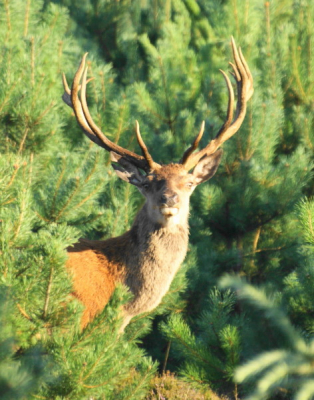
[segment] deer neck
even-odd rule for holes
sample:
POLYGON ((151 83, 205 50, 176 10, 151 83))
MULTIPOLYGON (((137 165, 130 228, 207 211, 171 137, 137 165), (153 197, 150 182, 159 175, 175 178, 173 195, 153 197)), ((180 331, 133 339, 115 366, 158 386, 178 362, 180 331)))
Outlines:
POLYGON ((131 232, 136 232, 142 237, 146 237, 146 235, 150 235, 157 232, 163 235, 177 235, 181 233, 185 232, 187 236, 189 231, 188 222, 188 209, 183 211, 179 216, 172 217, 166 222, 160 220, 153 215, 147 203, 146 203, 139 212, 136 217, 131 229, 131 232))
POLYGON ((132 254, 130 264, 126 270, 126 274, 123 281, 130 289, 134 296, 133 300, 125 306, 126 310, 129 315, 150 311, 158 305, 162 298, 168 290, 173 279, 176 273, 184 259, 187 251, 189 227, 188 226, 187 215, 184 223, 174 225, 164 226, 150 219, 148 210, 146 204, 137 216, 131 229, 128 233, 130 238, 130 251, 132 254))

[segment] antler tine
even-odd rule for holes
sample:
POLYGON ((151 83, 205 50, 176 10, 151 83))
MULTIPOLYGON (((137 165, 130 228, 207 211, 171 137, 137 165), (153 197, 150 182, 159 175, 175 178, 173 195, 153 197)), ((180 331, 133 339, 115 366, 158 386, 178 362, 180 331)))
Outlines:
POLYGON ((92 118, 87 105, 86 96, 87 74, 88 68, 86 67, 84 71, 82 79, 81 96, 81 103, 84 115, 90 127, 96 136, 100 139, 103 144, 104 148, 109 151, 113 151, 118 154, 124 157, 129 161, 135 165, 146 170, 150 170, 152 165, 151 160, 151 156, 149 160, 130 151, 110 141, 103 133, 95 123, 92 118))
POLYGON ((247 104, 253 93, 253 79, 247 63, 240 49, 238 51, 233 37, 231 37, 231 45, 233 54, 234 64, 230 63, 234 72, 233 74, 236 81, 238 97, 235 118, 233 115, 234 92, 229 78, 223 71, 221 71, 225 79, 229 96, 228 107, 226 120, 218 132, 215 138, 203 149, 195 153, 190 152, 183 163, 186 169, 188 170, 194 167, 203 156, 212 154, 227 140, 238 131, 245 117, 247 104))
POLYGON ((228 103, 227 116, 226 120, 220 129, 217 135, 218 136, 228 129, 233 119, 234 97, 234 92, 229 78, 226 73, 222 70, 220 70, 225 79, 226 84, 228 89, 228 99, 229 97, 228 103))
MULTIPOLYGON (((118 154, 134 165, 146 171, 151 170, 151 161, 114 143, 109 140, 95 123, 92 118, 89 111, 86 99, 86 88, 87 84, 91 79, 87 80, 87 67, 85 68, 86 53, 83 57, 74 78, 71 90, 70 90, 65 77, 63 73, 63 83, 65 91, 62 98, 67 105, 73 108, 77 120, 84 132, 89 138, 91 140, 108 151, 112 151, 118 154), (79 99, 78 93, 81 89, 81 95, 79 99), (83 83, 80 85, 81 78, 83 83)), ((157 169, 158 164, 154 163, 154 165, 157 169)))
MULTIPOLYGON (((73 108, 72 102, 71 99, 71 91, 68 85, 65 74, 63 72, 62 74, 62 79, 64 90, 64 92, 62 96, 63 101, 70 107, 73 108)), ((88 83, 94 79, 94 77, 93 77, 89 79, 88 78, 87 83, 88 83)))
POLYGON ((185 165, 191 154, 196 150, 201 139, 203 135, 205 127, 205 121, 202 121, 201 127, 199 132, 197 136, 195 138, 192 144, 184 153, 180 162, 181 164, 185 165))
MULTIPOLYGON (((63 101, 74 110, 77 119, 80 125, 84 132, 92 141, 101 146, 103 145, 94 134, 90 128, 84 116, 82 108, 79 101, 74 100, 74 104, 72 98, 73 93, 71 91, 69 87, 64 73, 63 72, 62 77, 64 89, 64 93, 62 96, 63 101), (75 103, 76 107, 74 107, 75 103)), ((87 53, 83 56, 80 65, 75 76, 79 75, 79 81, 85 64, 85 60, 87 53)))
MULTIPOLYGON (((227 85, 229 96, 227 115, 226 121, 225 122, 218 133, 218 135, 220 134, 227 129, 230 125, 232 121, 233 117, 233 109, 234 97, 234 93, 230 80, 226 74, 223 70, 220 70, 224 77, 227 85)), ((189 159, 192 154, 197 148, 200 141, 203 135, 204 130, 205 126, 205 121, 203 121, 201 127, 200 131, 196 138, 195 139, 191 147, 186 150, 184 154, 180 163, 184 165, 184 166, 188 165, 189 159)))
POLYGON ((72 107, 71 98, 71 92, 67 82, 66 77, 64 73, 62 73, 62 79, 64 90, 64 92, 62 96, 63 101, 69 106, 72 107))
POLYGON ((241 48, 239 48, 239 55, 243 66, 244 66, 248 79, 251 79, 249 80, 253 81, 253 78, 248 65, 243 55, 241 48))
POLYGON ((146 145, 145 144, 140 133, 140 130, 138 121, 136 119, 135 124, 136 122, 136 127, 135 127, 137 139, 138 143, 141 148, 143 154, 149 165, 152 171, 153 170, 154 170, 161 166, 160 165, 154 162, 152 157, 149 152, 146 145))

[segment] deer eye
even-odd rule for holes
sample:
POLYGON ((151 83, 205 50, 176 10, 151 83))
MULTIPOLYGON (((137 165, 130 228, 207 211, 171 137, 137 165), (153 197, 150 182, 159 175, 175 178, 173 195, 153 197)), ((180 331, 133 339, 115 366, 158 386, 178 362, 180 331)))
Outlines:
POLYGON ((144 183, 142 186, 143 188, 147 190, 147 188, 148 190, 150 186, 149 183, 144 183))
POLYGON ((192 182, 188 182, 184 185, 188 188, 192 188, 193 184, 192 182))

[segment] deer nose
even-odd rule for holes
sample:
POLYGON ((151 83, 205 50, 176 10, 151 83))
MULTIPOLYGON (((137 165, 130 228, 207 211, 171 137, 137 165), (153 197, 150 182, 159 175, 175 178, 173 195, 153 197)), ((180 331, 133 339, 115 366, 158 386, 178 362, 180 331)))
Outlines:
POLYGON ((174 193, 169 193, 171 194, 166 193, 161 196, 161 202, 165 205, 169 207, 173 207, 174 206, 178 203, 178 198, 179 200, 178 194, 174 193))

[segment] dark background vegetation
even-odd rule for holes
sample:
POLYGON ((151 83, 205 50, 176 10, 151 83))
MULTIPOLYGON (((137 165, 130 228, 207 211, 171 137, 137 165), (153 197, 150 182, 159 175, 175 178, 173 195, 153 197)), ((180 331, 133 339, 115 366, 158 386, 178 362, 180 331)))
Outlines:
POLYGON ((313 399, 314 323, 313 219, 314 73, 314 4, 309 0, 260 1, 256 0, 55 0, 0 0, 0 250, 1 285, 0 304, 0 397, 4 399, 34 398, 57 399, 156 399, 209 398, 292 399, 313 399), (67 247, 81 237, 103 239, 123 233, 130 225, 143 200, 134 188, 121 182, 112 174, 108 155, 87 140, 78 127, 72 112, 62 101, 61 72, 71 81, 82 55, 88 50, 89 76, 96 78, 89 84, 88 99, 93 117, 109 138, 137 152, 134 130, 135 120, 139 120, 142 134, 154 158, 159 162, 178 161, 198 131, 202 120, 207 121, 202 147, 214 136, 226 116, 227 90, 219 69, 227 70, 232 57, 230 46, 231 34, 241 48, 253 74, 255 91, 240 131, 224 145, 224 156, 216 176, 196 190, 191 200, 190 245, 185 262, 160 306, 150 315, 141 315, 133 320, 123 336, 118 336, 117 309, 128 297, 125 288, 119 288, 108 306, 83 333, 78 327, 82 308, 71 296, 71 282, 64 268, 67 247), (172 372, 158 379, 167 369, 172 372))

